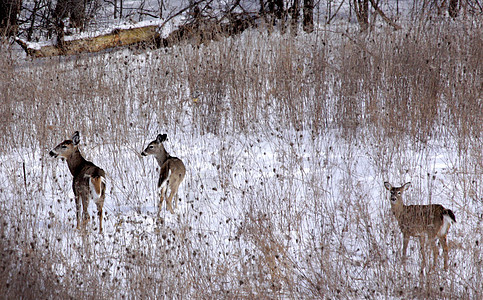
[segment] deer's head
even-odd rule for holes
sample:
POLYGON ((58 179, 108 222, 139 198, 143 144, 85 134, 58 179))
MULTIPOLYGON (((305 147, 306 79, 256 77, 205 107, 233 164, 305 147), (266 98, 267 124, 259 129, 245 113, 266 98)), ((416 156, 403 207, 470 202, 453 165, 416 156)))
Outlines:
POLYGON ((75 151, 80 141, 80 136, 78 131, 76 131, 70 139, 65 140, 59 144, 53 149, 49 152, 49 155, 55 158, 59 157, 63 159, 69 158, 75 151))

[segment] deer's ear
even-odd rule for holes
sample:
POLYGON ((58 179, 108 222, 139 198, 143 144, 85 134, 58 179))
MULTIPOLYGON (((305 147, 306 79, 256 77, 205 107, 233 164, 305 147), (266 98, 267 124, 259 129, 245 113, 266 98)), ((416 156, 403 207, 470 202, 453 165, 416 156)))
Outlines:
POLYGON ((79 131, 76 131, 73 135, 71 139, 72 139, 74 145, 78 145, 80 141, 80 136, 79 131))
POLYGON ((157 137, 156 141, 160 143, 161 143, 167 140, 167 134, 159 134, 157 137))
POLYGON ((411 187, 411 182, 408 182, 403 185, 404 190, 405 190, 410 187, 411 187))
POLYGON ((388 182, 384 182, 384 185, 387 190, 391 190, 392 188, 391 184, 388 182))

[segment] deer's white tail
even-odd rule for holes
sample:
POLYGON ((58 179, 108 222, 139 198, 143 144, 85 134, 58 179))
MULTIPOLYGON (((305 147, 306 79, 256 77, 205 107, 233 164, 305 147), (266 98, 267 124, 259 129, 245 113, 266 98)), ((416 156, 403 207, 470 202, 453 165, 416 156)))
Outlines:
POLYGON ((442 236, 447 235, 448 231, 450 227, 454 222, 454 220, 449 215, 445 214, 444 216, 443 214, 443 224, 440 229, 438 233, 438 236, 442 236))
POLYGON ((93 177, 87 175, 85 176, 89 178, 89 186, 91 193, 92 197, 95 199, 99 198, 102 194, 102 184, 105 184, 105 179, 103 176, 93 177))

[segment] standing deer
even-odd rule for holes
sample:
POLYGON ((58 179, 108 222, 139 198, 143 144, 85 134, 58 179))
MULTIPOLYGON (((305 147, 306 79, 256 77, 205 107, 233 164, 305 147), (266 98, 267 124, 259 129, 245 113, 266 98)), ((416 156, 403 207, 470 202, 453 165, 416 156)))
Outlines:
POLYGON ((422 260, 421 273, 425 265, 425 240, 427 236, 433 250, 433 269, 436 265, 439 251, 435 241, 438 237, 443 249, 444 261, 444 269, 447 270, 448 264, 448 247, 446 239, 447 234, 451 225, 456 222, 455 216, 452 210, 446 209, 441 204, 423 205, 403 205, 402 194, 412 184, 409 182, 400 187, 394 187, 389 183, 385 181, 384 185, 386 189, 390 191, 390 195, 391 209, 397 220, 400 229, 403 235, 403 246, 402 250, 403 262, 406 257, 406 250, 410 236, 419 237, 422 260))
POLYGON ((106 189, 105 178, 105 171, 95 165, 91 162, 84 159, 80 152, 78 147, 80 140, 79 132, 77 130, 70 140, 65 140, 54 148, 49 154, 55 158, 59 157, 67 162, 69 169, 73 176, 73 188, 76 204, 77 229, 81 229, 81 217, 83 217, 82 226, 85 228, 89 220, 88 207, 90 198, 93 199, 97 206, 99 221, 99 233, 102 233, 102 215, 106 189), (81 205, 83 209, 83 215, 81 212, 81 205))
POLYGON ((145 150, 140 154, 143 156, 154 155, 158 163, 161 168, 158 183, 158 189, 160 189, 160 198, 159 211, 161 211, 161 206, 165 198, 167 209, 174 214, 172 206, 172 199, 175 198, 175 208, 177 208, 177 194, 179 186, 185 176, 186 171, 185 166, 179 158, 170 156, 164 148, 163 142, 167 140, 167 134, 159 134, 155 140, 149 143, 145 150), (168 186, 171 192, 168 198, 167 195, 168 186))

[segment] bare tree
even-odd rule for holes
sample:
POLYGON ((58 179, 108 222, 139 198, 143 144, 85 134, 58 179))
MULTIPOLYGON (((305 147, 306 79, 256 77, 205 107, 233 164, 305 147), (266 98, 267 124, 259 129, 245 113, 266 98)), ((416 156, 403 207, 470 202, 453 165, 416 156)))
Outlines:
POLYGON ((271 15, 272 15, 277 19, 282 19, 282 18, 284 14, 284 1, 282 0, 268 0, 267 2, 268 6, 268 10, 271 15))
POLYGON ((18 29, 17 19, 20 12, 20 9, 22 4, 22 0, 0 0, 0 36, 8 36, 15 35, 18 29))
POLYGON ((303 15, 303 27, 304 31, 309 33, 313 31, 314 29, 313 17, 314 5, 314 0, 304 0, 303 15))
POLYGON ((285 13, 284 6, 284 1, 282 0, 265 0, 267 1, 260 0, 260 15, 265 18, 266 22, 270 24, 274 25, 276 24, 276 20, 280 20, 284 17, 285 13))
POLYGON ((459 6, 458 0, 449 0, 448 9, 448 13, 452 18, 456 18, 458 14, 459 6))
POLYGON ((114 18, 122 18, 123 16, 123 0, 115 0, 113 1, 114 9, 114 18))
POLYGON ((388 17, 386 15, 379 6, 379 1, 374 0, 370 0, 371 5, 375 11, 384 21, 395 29, 397 30, 402 28, 398 25, 388 17))
POLYGON ((62 19, 68 18, 72 26, 76 28, 83 29, 85 24, 86 19, 86 15, 85 13, 87 1, 83 0, 58 0, 54 12, 54 17, 56 20, 56 24, 60 26, 62 19))
POLYGON ((360 28, 361 31, 365 31, 368 29, 369 25, 369 0, 352 0, 354 6, 353 6, 356 17, 359 24, 360 28))
POLYGON ((290 7, 289 12, 291 16, 291 26, 293 31, 296 31, 300 16, 300 0, 293 0, 292 6, 290 7))

